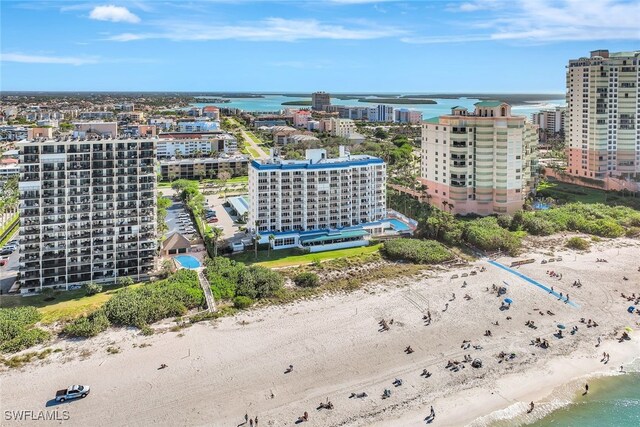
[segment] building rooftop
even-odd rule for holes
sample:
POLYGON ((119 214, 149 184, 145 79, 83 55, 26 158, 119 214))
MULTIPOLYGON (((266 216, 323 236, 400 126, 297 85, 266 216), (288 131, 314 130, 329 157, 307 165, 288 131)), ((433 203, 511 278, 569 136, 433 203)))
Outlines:
POLYGON ((492 100, 487 100, 485 101, 481 101, 474 104, 474 106, 479 107, 487 107, 491 108, 493 107, 497 107, 503 104, 507 104, 505 102, 492 100))
POLYGON ((253 160, 251 163, 252 167, 262 170, 281 169, 315 169, 345 167, 372 164, 384 164, 384 161, 380 158, 368 155, 352 155, 345 151, 344 147, 340 147, 341 156, 334 158, 326 158, 326 149, 310 149, 306 150, 306 160, 293 160, 283 159, 275 155, 266 160, 253 160))
POLYGON ((434 117, 426 119, 422 122, 433 124, 439 124, 439 117, 434 117))

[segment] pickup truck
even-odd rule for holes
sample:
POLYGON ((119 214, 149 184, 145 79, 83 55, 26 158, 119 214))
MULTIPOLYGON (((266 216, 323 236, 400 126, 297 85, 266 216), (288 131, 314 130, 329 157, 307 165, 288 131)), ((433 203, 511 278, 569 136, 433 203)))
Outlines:
POLYGON ((55 400, 59 402, 64 402, 65 400, 79 398, 85 398, 89 394, 90 390, 90 386, 73 385, 67 388, 69 389, 57 390, 55 400))

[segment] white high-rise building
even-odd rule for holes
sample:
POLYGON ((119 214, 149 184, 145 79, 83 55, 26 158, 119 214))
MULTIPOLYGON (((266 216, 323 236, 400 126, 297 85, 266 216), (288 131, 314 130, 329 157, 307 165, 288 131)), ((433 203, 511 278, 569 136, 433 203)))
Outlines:
POLYGON ((20 226, 19 230, 20 256, 20 284, 22 293, 36 292, 45 287, 68 289, 68 285, 92 282, 114 282, 118 277, 129 276, 141 281, 153 269, 157 246, 156 225, 156 139, 110 139, 78 140, 66 138, 41 141, 24 140, 18 143, 20 155, 20 226))
POLYGON ((392 106, 380 104, 374 107, 369 107, 367 113, 368 121, 373 122, 394 122, 394 110, 392 106))
MULTIPOLYGON (((269 234, 275 234, 273 246, 277 248, 307 246, 303 232, 325 232, 380 221, 386 218, 386 165, 382 159, 366 155, 350 155, 341 146, 339 158, 327 158, 326 149, 306 150, 306 160, 285 160, 273 155, 270 159, 263 161, 254 160, 249 167, 249 206, 248 227, 255 231, 256 224, 263 241, 267 243, 269 234)), ((348 247, 362 242, 362 236, 348 235, 337 232, 332 234, 333 238, 332 244, 348 247)), ((320 241, 314 240, 314 245, 320 241)))
POLYGON ((640 51, 611 53, 607 50, 591 51, 590 57, 570 60, 567 69, 566 77, 567 97, 566 133, 568 141, 568 165, 567 172, 571 175, 585 178, 602 180, 608 177, 639 177, 640 170, 640 51))

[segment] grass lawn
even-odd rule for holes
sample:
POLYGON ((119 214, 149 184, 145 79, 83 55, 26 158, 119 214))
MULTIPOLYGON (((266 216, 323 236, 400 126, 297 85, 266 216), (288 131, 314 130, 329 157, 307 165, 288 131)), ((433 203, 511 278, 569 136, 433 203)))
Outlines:
POLYGON ((624 197, 615 192, 609 192, 599 189, 589 188, 571 184, 559 182, 541 182, 537 189, 543 195, 569 202, 596 203, 601 203, 611 205, 622 205, 637 208, 640 203, 640 199, 629 196, 624 197))
POLYGON ((250 154, 253 159, 257 159, 260 158, 260 155, 256 150, 249 146, 245 146, 245 148, 248 154, 250 154))
POLYGON ((294 249, 272 250, 270 257, 267 251, 259 251, 257 262, 253 251, 249 251, 232 257, 232 259, 249 264, 255 264, 270 268, 288 267, 307 264, 340 258, 345 258, 354 257, 371 254, 378 252, 383 244, 369 246, 314 253, 305 253, 298 249, 294 249))
MULTIPOLYGON (((58 321, 63 321, 70 320, 91 312, 105 304, 121 288, 116 285, 111 286, 105 286, 106 291, 87 297, 84 289, 60 292, 53 301, 45 301, 41 295, 24 297, 18 295, 6 296, 2 296, 1 305, 4 308, 23 306, 36 306, 43 317, 41 321, 44 324, 48 324, 58 321)), ((141 286, 141 284, 134 284, 129 287, 136 287, 141 286)))

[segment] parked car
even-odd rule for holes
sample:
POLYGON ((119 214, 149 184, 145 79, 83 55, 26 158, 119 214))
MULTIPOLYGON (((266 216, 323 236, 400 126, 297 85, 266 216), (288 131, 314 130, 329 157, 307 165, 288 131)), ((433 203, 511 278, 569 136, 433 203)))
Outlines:
POLYGON ((78 398, 85 398, 89 394, 90 390, 90 386, 77 385, 73 385, 67 388, 69 389, 57 390, 55 400, 59 402, 63 402, 66 400, 78 398))
POLYGON ((217 217, 213 216, 215 217, 211 217, 207 219, 207 222, 210 223, 215 223, 219 221, 217 217))
POLYGON ((9 259, 9 257, 7 256, 2 256, 0 259, 0 266, 3 266, 7 264, 9 259))
POLYGON ((0 251, 0 255, 9 255, 13 253, 14 251, 14 249, 6 247, 0 251))

